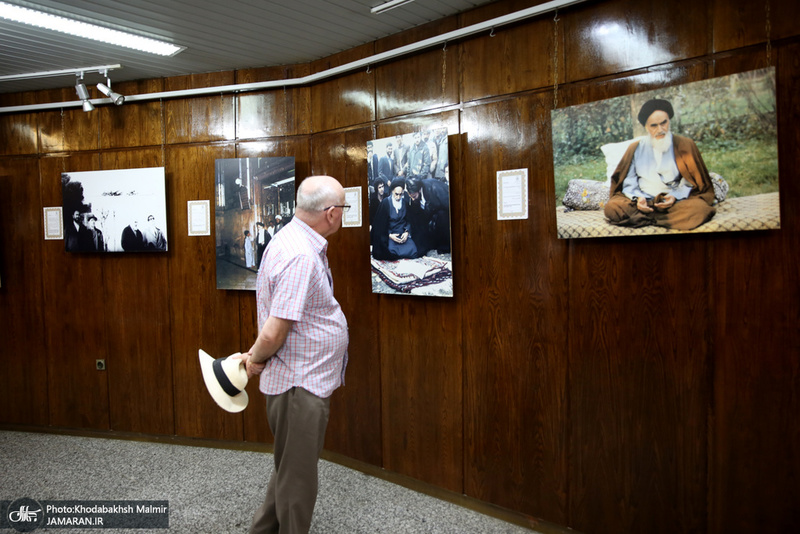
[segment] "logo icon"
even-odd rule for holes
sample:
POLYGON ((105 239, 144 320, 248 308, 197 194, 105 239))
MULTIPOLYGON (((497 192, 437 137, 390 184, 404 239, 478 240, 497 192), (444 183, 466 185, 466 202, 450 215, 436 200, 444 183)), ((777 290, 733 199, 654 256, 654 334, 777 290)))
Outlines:
POLYGON ((42 525, 44 521, 44 512, 41 505, 33 499, 27 498, 20 498, 10 504, 7 510, 7 519, 10 526, 18 532, 31 532, 42 525))

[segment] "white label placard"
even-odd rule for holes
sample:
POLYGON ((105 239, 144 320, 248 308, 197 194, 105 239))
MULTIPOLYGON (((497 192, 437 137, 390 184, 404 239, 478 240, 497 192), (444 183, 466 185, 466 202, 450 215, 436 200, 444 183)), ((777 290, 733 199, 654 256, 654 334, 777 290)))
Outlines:
POLYGON ((345 196, 345 204, 350 205, 350 209, 343 214, 342 225, 344 227, 362 227, 362 187, 351 187, 349 188, 344 188, 345 196))
POLYGON ((196 201, 187 201, 188 223, 188 236, 201 236, 210 235, 210 200, 198 200, 196 201))
POLYGON ((528 219, 528 168, 503 171, 497 171, 497 216, 498 220, 528 219))
POLYGON ((45 231, 44 240, 56 240, 63 239, 63 212, 62 207, 43 207, 44 219, 44 229, 45 231))

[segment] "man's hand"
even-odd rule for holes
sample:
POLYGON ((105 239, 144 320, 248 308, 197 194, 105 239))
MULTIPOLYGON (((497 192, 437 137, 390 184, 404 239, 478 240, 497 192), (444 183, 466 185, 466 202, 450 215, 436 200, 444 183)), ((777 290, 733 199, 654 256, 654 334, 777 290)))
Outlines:
POLYGON ((248 379, 261 374, 264 369, 266 365, 266 362, 259 363, 255 363, 250 360, 251 352, 240 354, 237 358, 244 362, 247 373, 248 379))
POLYGON ((654 205, 655 208, 662 210, 667 210, 675 204, 676 200, 675 196, 669 195, 665 195, 660 202, 656 202, 654 205))
POLYGON ((404 232, 402 235, 398 234, 389 234, 390 239, 391 239, 397 243, 402 244, 406 242, 408 238, 408 232, 404 232))
POLYGON ((650 213, 654 211, 651 207, 647 205, 647 199, 643 197, 639 197, 637 200, 637 206, 638 210, 644 213, 650 213))

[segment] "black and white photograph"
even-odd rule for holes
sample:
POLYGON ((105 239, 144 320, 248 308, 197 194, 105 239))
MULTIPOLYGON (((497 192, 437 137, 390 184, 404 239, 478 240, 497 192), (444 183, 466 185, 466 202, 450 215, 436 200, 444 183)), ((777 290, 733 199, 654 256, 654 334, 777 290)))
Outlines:
POLYGON ((369 141, 367 145, 368 189, 371 257, 372 293, 451 297, 453 293, 450 206, 450 179, 447 128, 442 127, 415 131, 411 133, 369 141))
POLYGON ((65 250, 69 252, 91 253, 150 252, 166 252, 168 248, 167 218, 164 167, 61 173, 62 184, 65 250))
POLYGON ((552 111, 553 150, 558 238, 576 238, 780 229, 775 68, 767 68, 629 95, 552 111))
POLYGON ((248 158, 218 159, 215 163, 215 220, 217 289, 242 290, 255 290, 257 273, 263 254, 272 237, 292 219, 295 211, 295 157, 250 157, 248 158))

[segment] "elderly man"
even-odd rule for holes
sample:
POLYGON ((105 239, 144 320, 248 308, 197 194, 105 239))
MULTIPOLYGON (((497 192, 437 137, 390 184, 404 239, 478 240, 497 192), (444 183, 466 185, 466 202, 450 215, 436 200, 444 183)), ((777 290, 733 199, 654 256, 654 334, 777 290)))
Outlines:
POLYGON ((331 393, 343 383, 347 361, 348 329, 345 317, 333 294, 333 282, 326 255, 328 242, 326 238, 340 229, 343 211, 347 210, 344 190, 337 180, 328 176, 312 176, 301 182, 297 194, 296 215, 270 242, 258 272, 256 292, 259 334, 249 352, 241 356, 249 376, 260 375, 260 389, 266 396, 268 422, 274 437, 274 470, 268 485, 266 499, 253 518, 250 533, 308 533, 318 491, 318 462, 328 422, 331 393))
POLYGON ((660 99, 651 99, 643 105, 637 118, 650 135, 639 141, 631 144, 611 177, 610 198, 604 210, 610 223, 621 226, 639 227, 649 225, 655 225, 678 230, 690 230, 696 228, 711 219, 716 211, 713 205, 715 199, 713 185, 707 169, 696 145, 691 139, 670 133, 670 121, 675 114, 670 102, 660 99))

